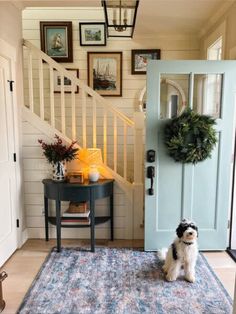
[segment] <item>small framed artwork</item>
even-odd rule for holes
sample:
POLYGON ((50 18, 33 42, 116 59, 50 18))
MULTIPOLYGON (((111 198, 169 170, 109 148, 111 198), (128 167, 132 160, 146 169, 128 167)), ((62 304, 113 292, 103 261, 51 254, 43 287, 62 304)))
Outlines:
MULTIPOLYGON (((61 77, 60 73, 56 70, 54 70, 54 93, 61 93, 61 77)), ((72 91, 72 83, 70 79, 66 77, 64 77, 64 89, 65 93, 71 93, 72 91)), ((65 69, 73 73, 75 77, 79 78, 79 70, 77 69, 72 69, 69 68, 65 69)), ((79 93, 79 87, 76 85, 74 88, 74 92, 75 94, 79 93)))
POLYGON ((132 50, 131 60, 132 66, 132 74, 146 74, 148 60, 156 60, 160 59, 160 49, 147 49, 143 50, 132 50))
POLYGON ((44 22, 40 22, 40 30, 41 46, 41 50, 56 61, 59 62, 73 62, 73 57, 72 34, 72 22, 46 22, 42 21, 44 22))
POLYGON ((83 46, 105 46, 106 44, 106 36, 105 23, 99 23, 93 22, 95 23, 79 23, 80 41, 80 45, 83 46))
POLYGON ((103 96, 122 96, 122 52, 88 52, 88 85, 96 91, 103 96))

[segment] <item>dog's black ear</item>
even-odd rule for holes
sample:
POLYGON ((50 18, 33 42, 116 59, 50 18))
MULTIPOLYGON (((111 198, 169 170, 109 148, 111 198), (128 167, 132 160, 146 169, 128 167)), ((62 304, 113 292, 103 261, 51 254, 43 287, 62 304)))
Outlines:
POLYGON ((198 230, 198 227, 196 226, 195 225, 195 229, 197 233, 197 238, 199 234, 198 230))
POLYGON ((191 223, 190 227, 194 229, 195 231, 196 229, 197 234, 197 238, 199 234, 198 230, 198 227, 193 223, 191 223))
POLYGON ((176 230, 176 233, 179 238, 181 238, 183 235, 184 231, 183 224, 182 226, 181 222, 176 230))

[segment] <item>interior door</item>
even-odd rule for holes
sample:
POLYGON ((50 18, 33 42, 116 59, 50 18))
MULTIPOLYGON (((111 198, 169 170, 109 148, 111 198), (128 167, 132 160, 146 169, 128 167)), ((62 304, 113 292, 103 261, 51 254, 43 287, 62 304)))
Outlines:
POLYGON ((1 56, 0 57, 0 267, 15 250, 17 246, 16 218, 15 197, 15 188, 16 184, 15 177, 15 169, 13 157, 14 149, 14 130, 12 100, 8 80, 10 80, 10 61, 1 56))
POLYGON ((145 250, 155 250, 169 246, 175 236, 175 230, 181 219, 187 218, 196 222, 199 228, 199 247, 203 250, 221 250, 227 248, 227 235, 228 215, 230 203, 230 179, 233 139, 234 101, 236 69, 236 62, 232 61, 150 61, 147 74, 146 151, 155 149, 156 157, 154 162, 146 162, 146 168, 152 166, 156 169, 153 185, 154 195, 147 195, 150 187, 150 180, 146 175, 145 184, 145 250), (163 132, 165 124, 173 117, 180 114, 188 106, 199 113, 213 116, 216 120, 216 127, 218 141, 212 153, 212 157, 195 165, 178 163, 168 156, 163 139, 163 132), (183 96, 178 90, 167 86, 166 80, 175 81, 181 88, 188 102, 183 101, 183 96))

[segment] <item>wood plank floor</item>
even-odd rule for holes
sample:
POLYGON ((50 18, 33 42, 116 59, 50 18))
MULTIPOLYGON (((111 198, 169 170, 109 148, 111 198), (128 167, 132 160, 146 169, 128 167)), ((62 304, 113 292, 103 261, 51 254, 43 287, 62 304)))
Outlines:
MULTIPOLYGON (((32 239, 27 241, 21 249, 17 250, 1 269, 1 271, 4 270, 8 273, 8 278, 3 283, 3 289, 4 299, 6 302, 6 307, 3 314, 14 314, 19 306, 24 296, 31 284, 51 248, 56 244, 55 240, 50 240, 48 243, 43 240, 34 240, 32 239)), ((233 299, 234 288, 234 284, 236 269, 236 264, 229 256, 226 252, 209 252, 204 253, 209 263, 222 282, 228 292, 233 299)), ((113 242, 100 240, 96 242, 96 246, 103 245, 111 247, 143 247, 143 242, 139 241, 117 240, 113 242)), ((62 245, 67 246, 80 246, 89 245, 89 241, 85 240, 62 240, 62 245)))

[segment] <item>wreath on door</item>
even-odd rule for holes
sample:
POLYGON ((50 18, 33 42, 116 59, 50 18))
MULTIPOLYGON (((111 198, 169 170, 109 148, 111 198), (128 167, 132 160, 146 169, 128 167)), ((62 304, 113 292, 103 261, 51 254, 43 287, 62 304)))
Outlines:
POLYGON ((165 127, 164 133, 165 137, 165 142, 169 154, 175 161, 185 163, 191 163, 195 164, 208 158, 211 157, 211 153, 214 147, 217 142, 216 132, 213 126, 216 124, 215 120, 209 116, 204 115, 200 115, 196 113, 191 109, 187 109, 178 117, 172 119, 165 127))

